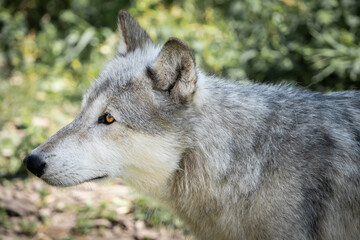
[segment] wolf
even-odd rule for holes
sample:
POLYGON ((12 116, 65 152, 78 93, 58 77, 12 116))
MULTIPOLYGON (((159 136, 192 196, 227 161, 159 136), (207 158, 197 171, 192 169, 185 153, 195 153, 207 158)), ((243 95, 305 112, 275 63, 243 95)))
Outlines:
POLYGON ((57 186, 70 186, 85 182, 119 177, 127 184, 161 202, 179 215, 199 239, 359 239, 360 233, 360 91, 325 93, 314 92, 287 85, 241 84, 206 75, 197 67, 191 50, 184 42, 176 38, 171 38, 162 46, 155 45, 147 34, 127 12, 120 11, 118 17, 120 37, 119 49, 115 57, 109 62, 83 98, 81 110, 74 120, 30 153, 23 161, 28 170, 49 184, 57 186))

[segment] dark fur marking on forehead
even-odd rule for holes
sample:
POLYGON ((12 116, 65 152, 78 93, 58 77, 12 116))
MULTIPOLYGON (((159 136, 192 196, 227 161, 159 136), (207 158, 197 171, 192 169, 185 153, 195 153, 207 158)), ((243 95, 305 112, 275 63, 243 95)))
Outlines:
POLYGON ((96 83, 96 88, 92 87, 91 92, 89 94, 88 99, 86 99, 87 106, 89 106, 104 92, 105 92, 109 85, 110 80, 105 80, 105 81, 100 83, 96 83))
POLYGON ((123 91, 129 88, 132 84, 132 82, 128 80, 124 81, 121 82, 115 79, 104 79, 102 80, 97 80, 98 82, 93 85, 86 100, 86 107, 88 107, 102 94, 107 91, 109 91, 109 88, 115 90, 119 95, 123 91))

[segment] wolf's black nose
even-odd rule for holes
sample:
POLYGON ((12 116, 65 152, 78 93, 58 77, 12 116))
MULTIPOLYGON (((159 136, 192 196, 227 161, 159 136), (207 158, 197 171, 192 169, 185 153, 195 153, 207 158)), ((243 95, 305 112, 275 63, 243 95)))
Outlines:
POLYGON ((23 161, 28 170, 38 177, 40 177, 43 175, 46 164, 42 159, 42 158, 37 155, 33 154, 29 154, 23 161))

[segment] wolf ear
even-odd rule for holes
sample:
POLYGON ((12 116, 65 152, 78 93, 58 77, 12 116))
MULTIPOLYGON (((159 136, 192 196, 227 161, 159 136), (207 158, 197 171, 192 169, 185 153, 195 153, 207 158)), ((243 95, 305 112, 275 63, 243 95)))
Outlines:
POLYGON ((155 88, 168 91, 175 102, 186 104, 190 102, 195 91, 195 87, 197 79, 195 60, 188 46, 183 42, 176 38, 170 38, 165 44, 159 54, 152 68, 147 71, 152 75, 151 77, 154 81, 155 88))
POLYGON ((143 48, 147 45, 152 43, 151 39, 150 38, 144 29, 142 29, 140 25, 130 16, 130 14, 123 10, 120 10, 118 16, 118 25, 120 33, 120 41, 119 48, 118 52, 121 54, 125 54, 129 52, 133 51, 138 48, 143 48))

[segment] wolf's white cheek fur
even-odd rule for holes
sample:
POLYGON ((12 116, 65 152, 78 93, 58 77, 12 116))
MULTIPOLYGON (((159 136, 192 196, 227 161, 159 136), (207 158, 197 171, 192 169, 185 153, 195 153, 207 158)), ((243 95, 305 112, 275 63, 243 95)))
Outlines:
POLYGON ((125 145, 119 147, 121 159, 124 161, 124 171, 120 177, 128 184, 140 191, 152 195, 156 194, 157 195, 162 194, 166 187, 166 184, 174 171, 178 168, 178 164, 183 150, 179 141, 175 136, 171 134, 155 136, 134 132, 125 145))

